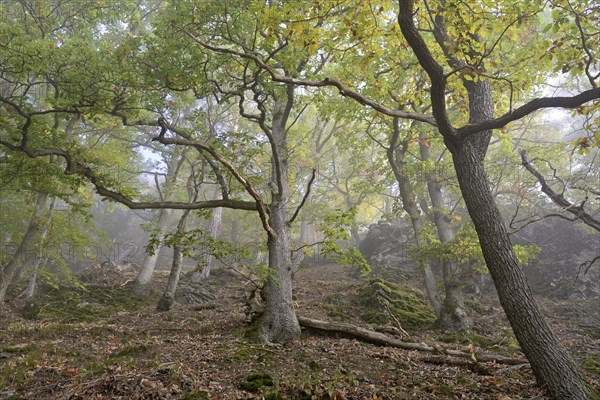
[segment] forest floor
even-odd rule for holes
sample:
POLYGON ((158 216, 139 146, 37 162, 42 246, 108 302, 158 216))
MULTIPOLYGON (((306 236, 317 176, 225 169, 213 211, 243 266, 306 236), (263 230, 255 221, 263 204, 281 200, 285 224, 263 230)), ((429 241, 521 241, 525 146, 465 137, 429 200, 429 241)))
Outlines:
MULTIPOLYGON (((126 297, 125 276, 88 283, 88 290, 74 289, 51 290, 40 298, 44 301, 37 320, 26 320, 8 304, 0 313, 0 399, 271 399, 544 399, 543 390, 537 387, 528 364, 510 366, 496 363, 481 363, 423 352, 373 345, 342 335, 303 329, 302 340, 283 346, 260 345, 249 339, 243 312, 243 282, 228 273, 213 277, 210 285, 217 295, 214 307, 200 310, 193 306, 176 303, 169 313, 156 312, 155 304, 126 297)), ((352 300, 365 280, 357 278, 350 269, 331 264, 322 263, 308 267, 296 274, 296 307, 299 315, 323 320, 342 321, 369 328, 368 324, 360 318, 362 312, 352 300)), ((555 302, 540 298, 540 303, 554 330, 585 372, 591 385, 600 386, 600 300, 555 302)), ((481 300, 469 302, 476 327, 473 335, 447 335, 431 328, 407 329, 411 336, 402 340, 468 351, 501 354, 524 360, 496 298, 488 294, 481 300)), ((157 285, 164 284, 167 272, 158 270, 157 285)))

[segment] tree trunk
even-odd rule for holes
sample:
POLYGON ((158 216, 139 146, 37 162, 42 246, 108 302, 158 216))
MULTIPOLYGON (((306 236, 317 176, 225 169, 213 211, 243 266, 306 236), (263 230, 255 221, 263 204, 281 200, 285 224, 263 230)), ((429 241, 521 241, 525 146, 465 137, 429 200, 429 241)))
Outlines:
POLYGON ((25 296, 26 306, 33 301, 36 286, 37 272, 43 258, 43 247, 48 231, 48 226, 51 220, 54 208, 56 202, 56 198, 53 198, 50 204, 48 209, 48 213, 46 218, 42 224, 38 250, 34 260, 31 266, 31 272, 30 270, 28 285, 25 296))
MULTIPOLYGON (((153 255, 147 255, 138 274, 134 283, 133 293, 137 296, 144 297, 148 295, 150 291, 150 285, 152 278, 161 249, 160 243, 153 255)), ((166 162, 167 166, 167 174, 164 183, 163 191, 161 192, 158 179, 155 175, 155 181, 157 190, 162 201, 167 200, 170 196, 176 183, 181 167, 186 159, 185 154, 187 150, 184 149, 181 154, 175 153, 171 154, 170 159, 166 162)), ((162 242, 163 232, 166 230, 169 220, 170 211, 166 209, 160 209, 157 224, 159 239, 162 242)))
POLYGON ((231 243, 235 246, 237 246, 239 242, 239 223, 238 219, 234 218, 232 218, 231 225, 230 230, 231 228, 230 237, 231 243))
MULTIPOLYGON (((220 235, 222 226, 222 207, 212 209, 211 213, 211 217, 207 225, 208 232, 211 238, 216 239, 220 235)), ((204 259, 204 266, 201 272, 195 272, 191 277, 192 282, 200 282, 209 279, 212 265, 214 261, 214 257, 212 254, 206 253, 204 259)), ((220 189, 218 186, 212 199, 220 199, 222 198, 220 189)))
MULTIPOLYGON (((160 243, 152 255, 146 255, 138 276, 136 278, 133 291, 135 295, 143 297, 149 295, 149 288, 159 255, 161 246, 160 243)), ((169 212, 164 209, 160 209, 157 223, 158 227, 158 234, 161 241, 162 241, 163 233, 167 226, 169 212)))
POLYGON ((290 228, 287 218, 287 202, 277 202, 270 205, 270 224, 276 235, 269 235, 268 239, 269 261, 270 276, 268 277, 263 290, 265 297, 265 312, 260 323, 259 338, 264 343, 283 343, 300 338, 300 329, 292 303, 292 273, 290 228))
POLYGON ((35 242, 36 236, 41 226, 43 214, 45 210, 48 197, 48 192, 40 192, 37 198, 35 207, 28 227, 14 256, 0 272, 0 308, 2 307, 6 294, 8 288, 21 269, 25 267, 28 256, 35 242))
POLYGON ((350 226, 350 244, 355 247, 359 245, 361 240, 359 232, 359 228, 358 223, 357 223, 355 218, 353 218, 353 219, 350 226))
MULTIPOLYGON (((179 281, 182 265, 183 257, 183 253, 180 245, 176 243, 173 247, 173 258, 171 270, 165 290, 158 302, 157 306, 157 310, 162 311, 169 311, 174 301, 178 283, 179 281)), ((178 223, 177 230, 177 234, 184 234, 186 223, 191 210, 187 209, 183 213, 178 223)))
MULTIPOLYGON (((402 207, 409 216, 415 235, 415 240, 417 248, 421 248, 423 243, 422 235, 423 223, 422 217, 417 207, 414 194, 410 188, 407 182, 408 177, 404 176, 402 179, 398 179, 402 207)), ((440 302, 434 275, 429 262, 423 257, 419 257, 419 268, 421 271, 427 295, 437 317, 439 318, 442 310, 442 306, 440 302)))
POLYGON ((287 135, 286 125, 294 100, 294 86, 289 84, 286 88, 286 98, 275 97, 271 134, 272 160, 272 180, 275 184, 272 190, 272 201, 269 207, 269 222, 272 232, 268 234, 269 272, 263 291, 265 298, 265 312, 261 319, 258 334, 261 341, 267 343, 283 343, 299 339, 301 331, 292 302, 292 271, 291 248, 291 226, 289 220, 289 195, 287 135))
MULTIPOLYGON (((460 276, 460 266, 450 258, 444 258, 442 261, 442 266, 445 294, 444 301, 437 322, 439 327, 445 330, 454 331, 469 331, 472 327, 472 322, 465 310, 462 286, 460 276)), ((452 229, 450 217, 447 208, 444 203, 441 188, 441 184, 435 180, 434 174, 427 172, 425 176, 427 183, 427 187, 433 210, 433 218, 440 241, 444 244, 448 244, 454 240, 454 233, 452 229)), ((430 151, 426 136, 422 132, 419 142, 420 155, 422 162, 430 161, 430 151)))
MULTIPOLYGON (((398 119, 394 119, 394 130, 390 142, 390 146, 387 151, 387 157, 399 187, 400 197, 404 211, 408 214, 414 231, 417 248, 421 248, 423 242, 422 235, 423 222, 421 214, 416 203, 416 197, 404 168, 404 160, 408 145, 406 142, 402 144, 402 148, 397 147, 399 137, 399 133, 398 119)), ((419 257, 419 267, 421 271, 427 295, 437 317, 439 318, 441 311, 441 305, 433 272, 428 261, 422 257, 419 257)))
POLYGON ((525 276, 517 261, 504 222, 491 193, 480 153, 469 141, 465 141, 452 151, 454 164, 464 200, 477 232, 484 257, 498 293, 499 298, 519 343, 530 363, 539 385, 546 388, 555 399, 588 399, 588 393, 583 376, 565 349, 554 334, 545 320, 534 298, 525 276))
MULTIPOLYGON (((468 136, 459 136, 448 118, 446 106, 446 77, 443 67, 436 62, 416 27, 413 18, 415 4, 413 0, 399 0, 398 22, 402 33, 430 78, 431 85, 430 90, 433 114, 446 145, 453 157, 453 161, 464 200, 478 235, 483 255, 496 287, 499 298, 519 343, 530 363, 539 385, 546 388, 554 399, 587 399, 590 392, 579 370, 546 322, 536 302, 523 272, 519 266, 502 217, 495 203, 484 168, 484 159, 491 136, 491 130, 483 130, 468 136)), ((493 97, 489 81, 485 79, 470 81, 464 79, 463 84, 469 96, 469 123, 473 124, 493 118, 493 97)), ((435 18, 434 35, 439 45, 445 50, 447 40, 443 14, 439 13, 435 18)), ((446 57, 454 70, 463 67, 464 63, 447 53, 446 57)))

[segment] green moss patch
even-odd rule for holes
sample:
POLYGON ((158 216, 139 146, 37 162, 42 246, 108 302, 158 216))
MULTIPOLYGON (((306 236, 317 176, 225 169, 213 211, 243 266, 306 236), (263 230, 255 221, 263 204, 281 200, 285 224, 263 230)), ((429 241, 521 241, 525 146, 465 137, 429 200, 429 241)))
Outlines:
POLYGON ((49 289, 40 299, 38 303, 42 305, 36 318, 66 323, 83 322, 94 322, 102 318, 106 318, 122 311, 138 309, 147 303, 147 300, 135 297, 129 288, 117 286, 96 286, 85 289, 76 287, 62 287, 49 289))
POLYGON ((467 334, 460 332, 448 332, 438 338, 439 340, 446 343, 466 345, 472 345, 508 356, 512 355, 521 350, 515 339, 505 336, 501 338, 493 338, 473 333, 467 334))
POLYGON ((361 315, 362 319, 372 324, 385 325, 395 325, 395 319, 398 320, 404 329, 421 329, 430 327, 435 321, 435 316, 428 302, 425 298, 422 293, 414 289, 386 281, 380 278, 375 278, 370 280, 360 288, 360 294, 357 300, 357 304, 367 309, 361 315))
POLYGON ((275 384, 272 376, 266 373, 262 372, 256 372, 248 375, 245 382, 241 386, 242 389, 250 392, 255 393, 259 391, 264 387, 271 387, 275 384))
POLYGON ((583 363, 583 367, 586 371, 593 372, 593 373, 600 374, 600 355, 596 354, 592 355, 587 356, 583 363))

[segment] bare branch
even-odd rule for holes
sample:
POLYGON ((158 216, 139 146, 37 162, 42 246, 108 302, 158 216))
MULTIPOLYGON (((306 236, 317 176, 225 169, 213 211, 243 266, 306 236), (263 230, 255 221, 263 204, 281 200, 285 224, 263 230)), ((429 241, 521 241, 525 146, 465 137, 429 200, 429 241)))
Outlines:
POLYGON ((314 169, 313 168, 311 177, 307 185, 307 189, 305 194, 301 202, 297 208, 293 215, 289 221, 289 224, 293 223, 293 222, 296 218, 298 216, 299 212, 305 203, 308 198, 310 194, 311 188, 315 178, 316 174, 316 169, 314 169))
POLYGON ((577 206, 568 201, 563 195, 554 191, 549 185, 541 173, 535 169, 535 167, 530 163, 525 150, 521 150, 521 155, 522 165, 534 176, 541 185, 541 190, 556 204, 568 212, 576 216, 577 219, 581 219, 584 223, 600 232, 600 221, 595 218, 584 210, 583 203, 581 205, 577 206))

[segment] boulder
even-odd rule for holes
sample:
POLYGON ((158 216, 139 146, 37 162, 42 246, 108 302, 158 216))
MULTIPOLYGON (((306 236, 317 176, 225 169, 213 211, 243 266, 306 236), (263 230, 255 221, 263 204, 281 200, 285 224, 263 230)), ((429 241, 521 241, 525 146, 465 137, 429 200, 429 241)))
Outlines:
POLYGON ((370 225, 363 240, 359 243, 359 249, 367 261, 374 267, 386 267, 395 268, 412 269, 412 263, 408 256, 408 247, 410 240, 410 227, 400 222, 381 221, 370 225))

